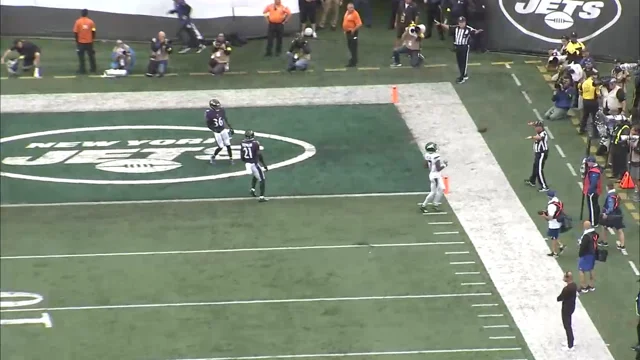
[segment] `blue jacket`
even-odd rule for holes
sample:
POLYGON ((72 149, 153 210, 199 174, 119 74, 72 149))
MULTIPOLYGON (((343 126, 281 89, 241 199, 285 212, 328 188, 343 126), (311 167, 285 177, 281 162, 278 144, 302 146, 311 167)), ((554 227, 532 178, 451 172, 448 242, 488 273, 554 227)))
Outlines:
POLYGON ((597 190, 601 175, 600 173, 593 172, 589 174, 589 187, 587 191, 589 195, 598 193, 597 190))
POLYGON ((573 100, 575 96, 574 89, 569 87, 568 89, 564 89, 556 91, 552 97, 552 101, 554 102, 555 107, 563 109, 567 109, 567 110, 571 108, 573 104, 573 100))
POLYGON ((619 207, 619 198, 617 198, 617 195, 614 190, 610 192, 608 192, 604 202, 603 213, 609 215, 621 215, 622 213, 619 207))
POLYGON ((191 21, 190 15, 191 11, 191 7, 183 0, 179 0, 174 3, 174 9, 173 9, 168 12, 171 14, 177 14, 179 20, 181 24, 186 25, 184 24, 189 24, 191 21))

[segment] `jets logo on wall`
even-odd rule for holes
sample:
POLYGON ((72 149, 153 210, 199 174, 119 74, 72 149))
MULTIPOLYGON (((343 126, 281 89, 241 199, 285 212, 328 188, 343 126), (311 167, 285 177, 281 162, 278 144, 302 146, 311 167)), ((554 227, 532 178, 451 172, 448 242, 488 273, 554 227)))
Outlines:
POLYGON ((498 0, 501 10, 508 20, 519 30, 523 33, 538 39, 552 43, 560 43, 560 37, 574 31, 578 33, 581 41, 586 41, 594 38, 614 25, 620 19, 622 12, 621 0, 591 1, 567 0, 498 0))

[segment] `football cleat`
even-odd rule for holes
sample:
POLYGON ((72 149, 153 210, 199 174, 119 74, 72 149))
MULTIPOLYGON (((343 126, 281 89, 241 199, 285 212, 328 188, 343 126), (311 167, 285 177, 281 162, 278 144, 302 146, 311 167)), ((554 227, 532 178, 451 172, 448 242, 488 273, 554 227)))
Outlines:
POLYGON ((215 99, 211 99, 209 103, 210 108, 213 109, 218 109, 222 107, 222 106, 219 100, 215 99))
POLYGON ((267 199, 263 196, 260 196, 258 201, 262 203, 262 202, 266 202, 269 200, 267 199))
POLYGON ((252 197, 257 197, 255 189, 251 188, 253 189, 250 189, 250 193, 252 197))

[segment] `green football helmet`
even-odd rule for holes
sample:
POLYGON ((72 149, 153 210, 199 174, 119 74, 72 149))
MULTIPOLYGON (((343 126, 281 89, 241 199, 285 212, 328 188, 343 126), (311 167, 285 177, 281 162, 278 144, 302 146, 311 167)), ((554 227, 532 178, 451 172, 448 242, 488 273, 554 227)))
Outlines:
POLYGON ((425 146, 425 151, 428 153, 434 153, 438 151, 438 146, 436 143, 432 142, 428 142, 425 146))

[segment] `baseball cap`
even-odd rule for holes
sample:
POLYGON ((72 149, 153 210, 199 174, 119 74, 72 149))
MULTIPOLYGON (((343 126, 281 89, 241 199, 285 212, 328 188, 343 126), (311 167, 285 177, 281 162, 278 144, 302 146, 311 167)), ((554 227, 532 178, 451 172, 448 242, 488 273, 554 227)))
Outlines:
POLYGON ((552 198, 556 196, 556 192, 553 190, 548 190, 547 193, 546 193, 549 198, 552 198))
POLYGON ((575 31, 571 33, 570 37, 573 38, 577 38, 578 36, 576 32, 575 31))
POLYGON ((466 18, 464 16, 460 16, 458 19, 458 22, 466 22, 466 18))
POLYGON ((589 163, 596 163, 596 160, 594 156, 588 156, 585 161, 589 163))

